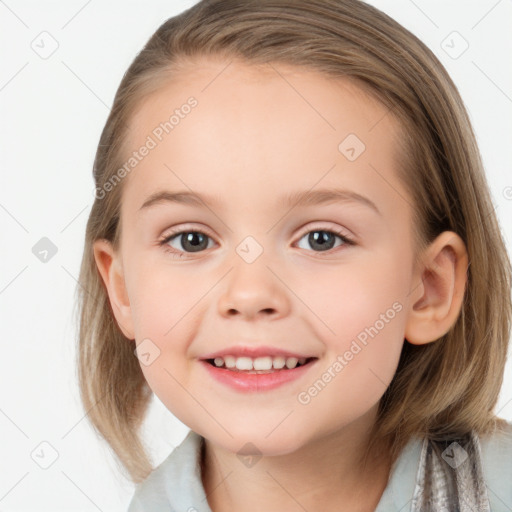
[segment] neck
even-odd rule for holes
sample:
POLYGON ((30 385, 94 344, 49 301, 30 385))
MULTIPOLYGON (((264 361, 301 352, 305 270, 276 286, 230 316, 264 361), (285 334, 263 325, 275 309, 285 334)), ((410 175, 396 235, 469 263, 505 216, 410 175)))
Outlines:
POLYGON ((326 512, 330 511, 373 512, 378 504, 388 481, 390 470, 388 453, 382 446, 378 453, 369 453, 367 459, 363 459, 369 439, 369 429, 363 417, 335 432, 316 438, 289 454, 274 456, 262 456, 254 465, 244 466, 236 454, 206 440, 202 457, 202 479, 211 512, 239 510, 246 512, 266 511, 313 512, 319 511, 326 512))

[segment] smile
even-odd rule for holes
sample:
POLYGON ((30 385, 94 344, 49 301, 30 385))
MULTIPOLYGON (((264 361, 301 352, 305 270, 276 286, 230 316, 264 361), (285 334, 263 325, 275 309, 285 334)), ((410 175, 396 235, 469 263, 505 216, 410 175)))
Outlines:
POLYGON ((213 359, 208 359, 199 361, 213 379, 225 386, 239 392, 258 392, 269 391, 301 378, 315 366, 318 358, 314 357, 308 358, 285 358, 281 356, 275 357, 259 357, 254 359, 247 357, 224 356, 213 359))

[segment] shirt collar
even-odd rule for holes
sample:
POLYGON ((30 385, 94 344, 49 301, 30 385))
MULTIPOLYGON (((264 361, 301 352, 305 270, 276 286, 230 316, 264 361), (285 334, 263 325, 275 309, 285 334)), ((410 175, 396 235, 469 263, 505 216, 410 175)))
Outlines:
MULTIPOLYGON (((146 509, 156 512, 173 510, 183 512, 212 512, 207 501, 201 477, 201 457, 205 439, 191 429, 179 446, 174 449, 171 453, 137 488, 129 508, 127 512, 141 512, 146 509)), ((389 512, 389 510, 405 510, 405 505, 410 502, 413 496, 421 451, 423 444, 419 438, 414 437, 409 440, 391 469, 388 484, 374 512, 389 512)))

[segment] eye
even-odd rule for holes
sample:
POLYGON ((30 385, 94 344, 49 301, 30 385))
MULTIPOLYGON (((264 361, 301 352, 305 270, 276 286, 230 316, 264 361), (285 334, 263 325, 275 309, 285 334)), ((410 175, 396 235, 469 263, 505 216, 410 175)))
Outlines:
MULTIPOLYGON (((180 258, 189 253, 201 252, 211 247, 208 242, 213 240, 210 236, 200 231, 194 230, 182 230, 180 231, 175 231, 165 236, 159 243, 163 247, 165 251, 171 253, 172 257, 180 258)), ((354 241, 338 230, 317 228, 304 233, 299 240, 299 244, 304 239, 313 248, 314 252, 326 252, 334 249, 336 237, 344 243, 338 245, 355 245, 354 241)))
POLYGON ((200 252, 208 248, 208 240, 211 239, 207 234, 199 231, 190 230, 188 231, 184 230, 172 233, 159 242, 160 245, 165 247, 163 249, 171 253, 176 257, 182 257, 184 253, 191 253, 200 252))
POLYGON ((299 242, 304 239, 311 247, 315 249, 314 252, 325 252, 333 249, 336 237, 344 243, 342 245, 355 245, 355 242, 342 233, 336 230, 318 228, 307 232, 300 238, 299 242))

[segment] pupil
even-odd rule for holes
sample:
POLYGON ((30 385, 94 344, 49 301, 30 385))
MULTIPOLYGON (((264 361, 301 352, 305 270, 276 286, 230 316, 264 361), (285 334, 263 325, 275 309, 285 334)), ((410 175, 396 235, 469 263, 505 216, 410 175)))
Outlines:
POLYGON ((331 249, 334 245, 334 237, 331 233, 324 231, 314 231, 309 234, 309 242, 314 249, 315 245, 322 251, 331 249))
POLYGON ((187 244, 190 244, 190 252, 196 252, 206 248, 207 244, 207 237, 201 233, 195 232, 190 232, 182 235, 182 245, 187 251, 187 244), (204 243, 206 240, 206 244, 204 243))

